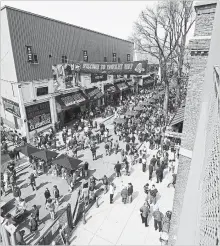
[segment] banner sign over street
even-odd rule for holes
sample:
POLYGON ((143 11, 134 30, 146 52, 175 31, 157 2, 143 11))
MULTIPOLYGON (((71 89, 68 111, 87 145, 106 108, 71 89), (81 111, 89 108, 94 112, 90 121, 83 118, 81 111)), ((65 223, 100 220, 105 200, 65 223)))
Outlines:
POLYGON ((53 65, 52 67, 53 73, 56 77, 65 76, 72 74, 76 72, 89 73, 93 74, 94 73, 115 74, 138 74, 140 75, 146 73, 147 69, 147 61, 133 61, 135 62, 117 63, 89 63, 81 62, 69 64, 60 64, 55 66, 53 65))

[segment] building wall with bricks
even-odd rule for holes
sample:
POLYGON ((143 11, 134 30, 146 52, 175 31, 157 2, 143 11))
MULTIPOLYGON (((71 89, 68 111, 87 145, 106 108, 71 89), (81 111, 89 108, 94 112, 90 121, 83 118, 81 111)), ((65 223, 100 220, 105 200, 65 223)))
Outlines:
POLYGON ((187 92, 185 111, 183 129, 183 135, 181 144, 180 155, 175 192, 173 206, 173 211, 169 239, 169 245, 175 245, 178 233, 180 218, 187 184, 191 166, 191 162, 193 153, 195 140, 200 113, 203 87, 209 53, 210 44, 213 26, 213 22, 215 18, 216 3, 206 2, 202 2, 196 6, 195 5, 196 17, 194 36, 189 42, 189 46, 191 53, 191 62, 187 92))

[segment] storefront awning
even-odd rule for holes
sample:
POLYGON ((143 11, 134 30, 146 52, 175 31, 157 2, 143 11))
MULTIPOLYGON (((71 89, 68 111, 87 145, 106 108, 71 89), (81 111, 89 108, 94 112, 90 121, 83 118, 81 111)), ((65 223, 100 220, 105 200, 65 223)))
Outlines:
POLYGON ((98 89, 100 88, 94 87, 92 88, 86 89, 85 92, 87 95, 89 99, 94 99, 92 100, 97 99, 98 99, 104 96, 104 94, 98 89))
POLYGON ((66 110, 70 108, 78 106, 87 100, 87 98, 85 94, 81 91, 76 91, 78 92, 69 93, 64 95, 60 95, 56 97, 56 101, 60 104, 62 110, 66 110))
POLYGON ((108 84, 104 86, 104 91, 108 93, 113 93, 118 92, 118 88, 114 85, 112 84, 108 84))
POLYGON ((179 108, 177 112, 174 116, 170 123, 170 126, 172 126, 184 121, 184 117, 185 107, 180 107, 182 108, 179 108))
POLYGON ((118 90, 123 91, 129 88, 127 84, 125 82, 121 82, 114 85, 117 86, 118 90))

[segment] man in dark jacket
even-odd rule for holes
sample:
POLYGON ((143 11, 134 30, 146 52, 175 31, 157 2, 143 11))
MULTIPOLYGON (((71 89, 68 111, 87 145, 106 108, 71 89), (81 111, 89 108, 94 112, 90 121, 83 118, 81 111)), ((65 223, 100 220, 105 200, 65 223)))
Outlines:
POLYGON ((152 189, 150 189, 150 203, 151 205, 153 203, 155 206, 156 202, 156 198, 158 191, 155 186, 156 185, 152 185, 152 189))
POLYGON ((116 172, 116 176, 118 177, 121 176, 121 163, 120 165, 119 160, 115 166, 115 168, 114 168, 116 172))
POLYGON ((159 232, 161 232, 162 228, 162 221, 164 217, 164 214, 163 216, 162 212, 159 211, 159 208, 153 212, 154 222, 154 226, 156 231, 157 230, 159 226, 159 232))
POLYGON ((39 224, 39 210, 36 205, 33 205, 33 212, 32 210, 33 219, 34 217, 39 224))
POLYGON ((157 167, 156 171, 157 181, 156 183, 162 182, 163 178, 163 171, 162 167, 157 167))
POLYGON ((13 195, 17 201, 19 201, 21 196, 21 191, 19 187, 15 184, 13 192, 13 195))
POLYGON ((36 219, 35 219, 33 214, 31 215, 30 226, 30 233, 31 233, 35 232, 35 234, 38 229, 38 224, 36 219))
POLYGON ((128 200, 130 204, 132 201, 133 187, 132 183, 128 183, 128 200))
POLYGON ((148 202, 145 202, 144 204, 140 209, 142 221, 143 224, 144 222, 145 226, 146 227, 150 226, 148 224, 148 216, 150 212, 150 206, 148 202))
POLYGON ((89 166, 88 162, 85 162, 83 167, 84 177, 87 177, 88 175, 88 166, 89 166))
POLYGON ((152 180, 153 169, 153 165, 150 164, 149 167, 149 180, 152 180))
POLYGON ((30 180, 30 184, 33 190, 34 192, 36 188, 36 190, 37 190, 35 178, 34 174, 32 173, 29 178, 30 180))
POLYGON ((44 193, 45 198, 46 200, 45 204, 46 204, 48 200, 51 196, 50 192, 48 188, 47 187, 44 193))

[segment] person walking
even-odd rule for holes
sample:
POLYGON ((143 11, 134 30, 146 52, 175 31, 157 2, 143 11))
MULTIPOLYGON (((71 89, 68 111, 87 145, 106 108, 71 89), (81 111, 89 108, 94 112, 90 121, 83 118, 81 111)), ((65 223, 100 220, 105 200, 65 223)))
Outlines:
POLYGON ((174 173, 173 175, 172 173, 173 181, 166 186, 169 188, 171 184, 172 184, 175 189, 176 180, 177 176, 178 175, 174 173))
POLYGON ((146 201, 140 209, 142 222, 143 223, 145 224, 145 228, 146 227, 150 226, 148 224, 148 216, 150 212, 150 206, 148 202, 146 201))
POLYGON ((118 162, 120 161, 118 161, 114 168, 114 169, 116 173, 117 178, 118 177, 121 176, 121 164, 118 162))
POLYGON ((33 207, 33 212, 32 210, 33 219, 34 217, 39 225, 39 220, 40 222, 39 217, 39 210, 36 205, 31 206, 33 207))
POLYGON ((59 206, 59 201, 60 193, 56 185, 52 186, 54 187, 53 192, 55 200, 56 205, 59 206))
POLYGON ((156 231, 159 227, 159 232, 163 231, 162 230, 162 221, 164 217, 164 214, 163 216, 162 212, 159 211, 159 208, 157 208, 153 213, 154 223, 154 227, 156 231))
POLYGON ((153 165, 151 163, 149 166, 149 178, 150 182, 152 179, 153 169, 153 165))
POLYGON ((119 143, 117 139, 116 142, 115 141, 114 146, 115 154, 117 154, 119 149, 119 143))
POLYGON ((19 187, 15 184, 13 192, 13 195, 17 202, 19 202, 21 195, 21 191, 19 187))
POLYGON ((110 198, 110 204, 114 203, 113 202, 114 193, 116 189, 116 187, 114 183, 111 183, 109 188, 110 198))
POLYGON ((31 173, 30 177, 29 175, 30 182, 31 188, 32 186, 33 191, 37 190, 36 184, 36 180, 34 179, 36 179, 33 173, 31 173))
POLYGON ((132 183, 128 183, 128 202, 131 203, 132 201, 133 187, 132 183))
POLYGON ((38 224, 36 219, 32 213, 30 223, 30 232, 32 235, 33 231, 36 235, 36 231, 38 230, 38 224))
POLYGON ((92 143, 91 149, 93 160, 96 160, 96 147, 95 142, 93 145, 92 143))
POLYGON ((48 200, 51 196, 50 192, 48 188, 46 188, 44 193, 45 199, 46 199, 45 204, 49 201, 48 200))
POLYGON ((146 197, 145 201, 148 201, 149 199, 149 194, 150 188, 149 190, 149 185, 148 182, 145 186, 144 184, 144 191, 147 196, 146 197))
POLYGON ((156 183, 162 182, 163 178, 163 170, 161 166, 159 166, 158 168, 157 166, 156 172, 157 182, 156 183))
POLYGON ((86 161, 84 164, 83 169, 84 177, 88 177, 88 169, 89 163, 86 161))
POLYGON ((152 188, 150 190, 150 203, 151 205, 153 203, 155 206, 156 202, 156 198, 158 191, 155 186, 156 185, 152 185, 152 188))
POLYGON ((102 181, 103 183, 104 189, 104 193, 105 195, 108 191, 108 179, 106 175, 104 175, 104 177, 98 181, 102 181))
POLYGON ((128 194, 128 190, 126 186, 124 187, 123 188, 121 192, 122 201, 125 205, 127 202, 128 194))
POLYGON ((51 198, 49 198, 46 204, 46 209, 49 210, 50 215, 52 220, 56 219, 55 218, 55 207, 54 203, 51 198))

